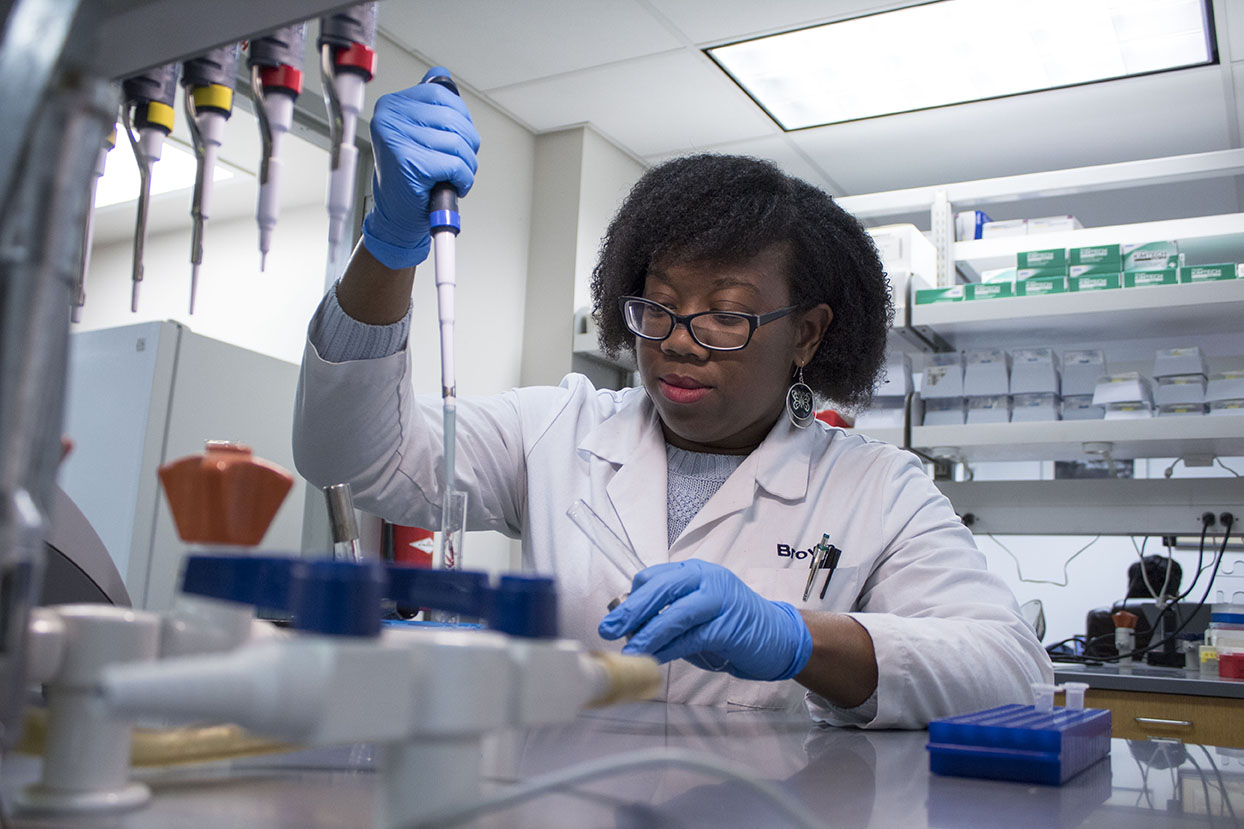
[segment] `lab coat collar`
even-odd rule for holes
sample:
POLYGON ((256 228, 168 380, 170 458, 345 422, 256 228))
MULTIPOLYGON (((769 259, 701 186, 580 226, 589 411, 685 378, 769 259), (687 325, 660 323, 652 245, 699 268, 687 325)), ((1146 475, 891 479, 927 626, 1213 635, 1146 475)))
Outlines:
MULTIPOLYGON (((626 540, 644 563, 650 566, 668 561, 666 465, 664 435, 655 409, 644 390, 633 391, 614 414, 595 427, 578 445, 578 451, 595 456, 617 468, 605 486, 610 504, 623 527, 626 540)), ((603 519, 608 513, 599 503, 588 503, 603 519)))
MULTIPOLYGON (((590 432, 577 447, 620 468, 606 487, 612 505, 622 523, 632 546, 647 564, 667 560, 652 557, 654 550, 666 550, 667 496, 665 442, 659 418, 649 398, 641 390, 612 415, 590 432)), ((765 439, 692 520, 683 536, 690 534, 696 527, 749 507, 755 502, 757 486, 780 500, 796 501, 806 497, 814 438, 813 431, 823 428, 817 422, 807 429, 797 429, 783 413, 765 439)))

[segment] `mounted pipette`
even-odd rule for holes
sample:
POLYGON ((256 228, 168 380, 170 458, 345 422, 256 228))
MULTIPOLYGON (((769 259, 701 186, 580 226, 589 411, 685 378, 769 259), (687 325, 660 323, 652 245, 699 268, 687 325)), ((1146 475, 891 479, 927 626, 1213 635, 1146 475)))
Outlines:
POLYGON ((140 173, 140 184, 133 255, 131 311, 137 312, 139 288, 143 279, 143 258, 150 198, 152 166, 161 157, 164 140, 173 129, 175 116, 173 105, 175 99, 179 66, 175 64, 168 64, 125 79, 122 84, 124 99, 122 119, 140 173))
POLYGON ((373 77, 375 61, 376 2, 360 4, 321 19, 318 43, 320 49, 322 89, 330 121, 331 143, 331 166, 327 197, 327 209, 329 216, 329 268, 338 260, 338 249, 346 235, 345 230, 353 202, 358 149, 354 145, 358 117, 363 107, 365 86, 373 77))
POLYGON ((94 175, 89 188, 89 197, 84 232, 81 270, 76 277, 71 312, 71 320, 75 323, 81 322, 82 310, 85 303, 85 280, 89 269, 93 242, 94 220, 94 209, 98 184, 105 171, 107 155, 115 146, 117 137, 115 124, 98 151, 94 175))
POLYGON ((306 22, 280 28, 272 33, 250 41, 248 57, 252 93, 259 122, 263 152, 259 174, 260 183, 256 218, 259 230, 260 270, 264 270, 273 232, 279 216, 279 193, 282 169, 281 146, 283 137, 291 129, 294 104, 302 89, 302 70, 306 36, 306 22))
POLYGON ((196 177, 191 209, 193 221, 191 258, 191 284, 189 313, 194 314, 199 271, 203 258, 203 240, 204 224, 211 214, 212 176, 227 120, 231 115, 240 43, 214 49, 185 63, 183 68, 184 106, 196 156, 196 177))

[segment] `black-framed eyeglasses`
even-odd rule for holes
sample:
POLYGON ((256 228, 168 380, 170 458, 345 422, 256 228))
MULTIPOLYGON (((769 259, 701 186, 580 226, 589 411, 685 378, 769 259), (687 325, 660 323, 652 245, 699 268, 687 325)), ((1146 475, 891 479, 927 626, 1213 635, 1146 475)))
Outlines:
POLYGON ((795 305, 759 315, 741 312, 709 311, 680 316, 659 303, 638 297, 622 297, 619 301, 624 320, 629 330, 640 338, 653 341, 662 341, 669 338, 678 324, 686 326, 693 340, 702 347, 716 351, 735 351, 745 347, 758 327, 786 316, 799 308, 795 305))

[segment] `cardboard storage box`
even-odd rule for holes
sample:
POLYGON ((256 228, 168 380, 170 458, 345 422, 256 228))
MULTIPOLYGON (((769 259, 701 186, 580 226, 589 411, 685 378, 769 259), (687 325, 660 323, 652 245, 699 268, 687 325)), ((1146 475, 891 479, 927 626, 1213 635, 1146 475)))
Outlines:
POLYGON ((1026 393, 1046 393, 1057 394, 1061 391, 1057 356, 1051 348, 1034 348, 1012 350, 1012 360, 1010 384, 1011 395, 1026 393))
POLYGON ((1154 392, 1154 403, 1159 406, 1181 404, 1201 404, 1205 402, 1206 376, 1199 374, 1160 377, 1154 392))
POLYGON ((1072 350, 1063 352, 1062 391, 1063 396, 1092 395, 1099 380, 1107 374, 1104 352, 1100 350, 1072 350))
POLYGON ((1157 378, 1182 375, 1208 375, 1208 368, 1206 359, 1203 352, 1199 346, 1187 346, 1157 350, 1155 357, 1153 377, 1157 378))
POLYGON ((1172 403, 1158 406, 1158 417, 1181 416, 1200 416, 1205 415, 1208 411, 1208 406, 1203 403, 1172 403))
POLYGON ((1011 422, 1033 422, 1058 420, 1060 416, 1059 398, 1057 394, 1051 393, 1026 393, 1012 395, 1011 422))
POLYGON ((1068 278, 1069 292, 1084 292, 1117 289, 1122 287, 1122 273, 1117 273, 1077 276, 1068 278))
POLYGON ((968 351, 964 354, 965 364, 963 387, 963 395, 967 397, 976 397, 1008 394, 1011 359, 1009 353, 1001 349, 968 351))
POLYGON ((965 421, 965 402, 963 397, 956 397, 952 398, 944 398, 924 399, 923 425, 927 426, 940 425, 963 425, 965 421))
POLYGON ((1062 396, 1060 407, 1061 415, 1063 420, 1088 420, 1104 418, 1105 410, 1103 406, 1093 406, 1091 395, 1062 396))
POLYGON ((1242 266, 1231 264, 1217 264, 1211 265, 1184 267, 1179 268, 1179 282, 1184 283, 1190 283, 1228 280, 1240 278, 1242 266))
POLYGON ((1011 413, 1011 400, 1009 395, 1003 394, 968 398, 967 407, 966 424, 1009 422, 1011 413))
POLYGON ((1205 399, 1210 402, 1240 398, 1244 398, 1244 370, 1234 370, 1210 375, 1206 389, 1205 399))
POLYGON ((1138 372, 1125 372, 1106 376, 1100 379, 1094 388, 1093 405, 1109 405, 1117 403, 1143 403, 1147 408, 1152 405, 1153 395, 1151 382, 1138 372))

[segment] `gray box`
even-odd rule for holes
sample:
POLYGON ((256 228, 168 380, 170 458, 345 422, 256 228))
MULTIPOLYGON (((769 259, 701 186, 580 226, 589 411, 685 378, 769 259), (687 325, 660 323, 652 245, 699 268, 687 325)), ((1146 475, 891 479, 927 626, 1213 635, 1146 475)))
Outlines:
POLYGON ((1004 394, 969 398, 968 403, 968 409, 966 419, 966 424, 1001 423, 1009 422, 1011 418, 1011 399, 1009 395, 1004 394))
POLYGON ((1031 349, 1017 349, 1012 352, 1012 362, 1010 380, 1010 391, 1012 395, 1038 393, 1058 395, 1060 391, 1060 379, 1058 358, 1052 348, 1033 348, 1031 349))
POLYGON ((1147 408, 1151 408, 1153 400, 1152 382, 1138 372, 1124 372, 1108 376, 1100 378, 1093 392, 1093 405, 1104 405, 1142 403, 1147 408))
POLYGON ((1189 374, 1159 377, 1157 386, 1154 391, 1154 404, 1160 406, 1186 404, 1202 404, 1206 398, 1206 377, 1201 374, 1189 374))
POLYGON ((1092 395, 1099 379, 1107 374, 1104 352, 1097 350, 1074 350, 1063 352, 1061 390, 1062 396, 1092 395))
POLYGON ((1060 408, 1063 420, 1088 420, 1103 419, 1105 414, 1105 407, 1093 405, 1092 395, 1075 395, 1071 396, 1063 396, 1060 408))
POLYGON ((1009 393, 1010 383, 1009 379, 1011 360, 1010 355, 1003 349, 972 350, 965 353, 964 388, 964 397, 978 397, 1004 395, 1009 393))
POLYGON ((964 385, 963 368, 960 363, 950 365, 931 365, 925 368, 921 388, 921 396, 927 400, 943 398, 961 398, 964 394, 964 385))
POLYGON ((1158 350, 1155 359, 1153 375, 1156 378, 1181 375, 1208 374, 1208 368, 1205 356, 1199 346, 1190 346, 1158 350))
POLYGON ((925 399, 924 406, 923 425, 927 426, 942 425, 963 425, 965 421, 965 401, 961 396, 952 398, 943 398, 925 399))
POLYGON ((1054 421, 1060 419, 1060 402, 1057 394, 1045 392, 1012 395, 1011 422, 1031 422, 1054 421))

